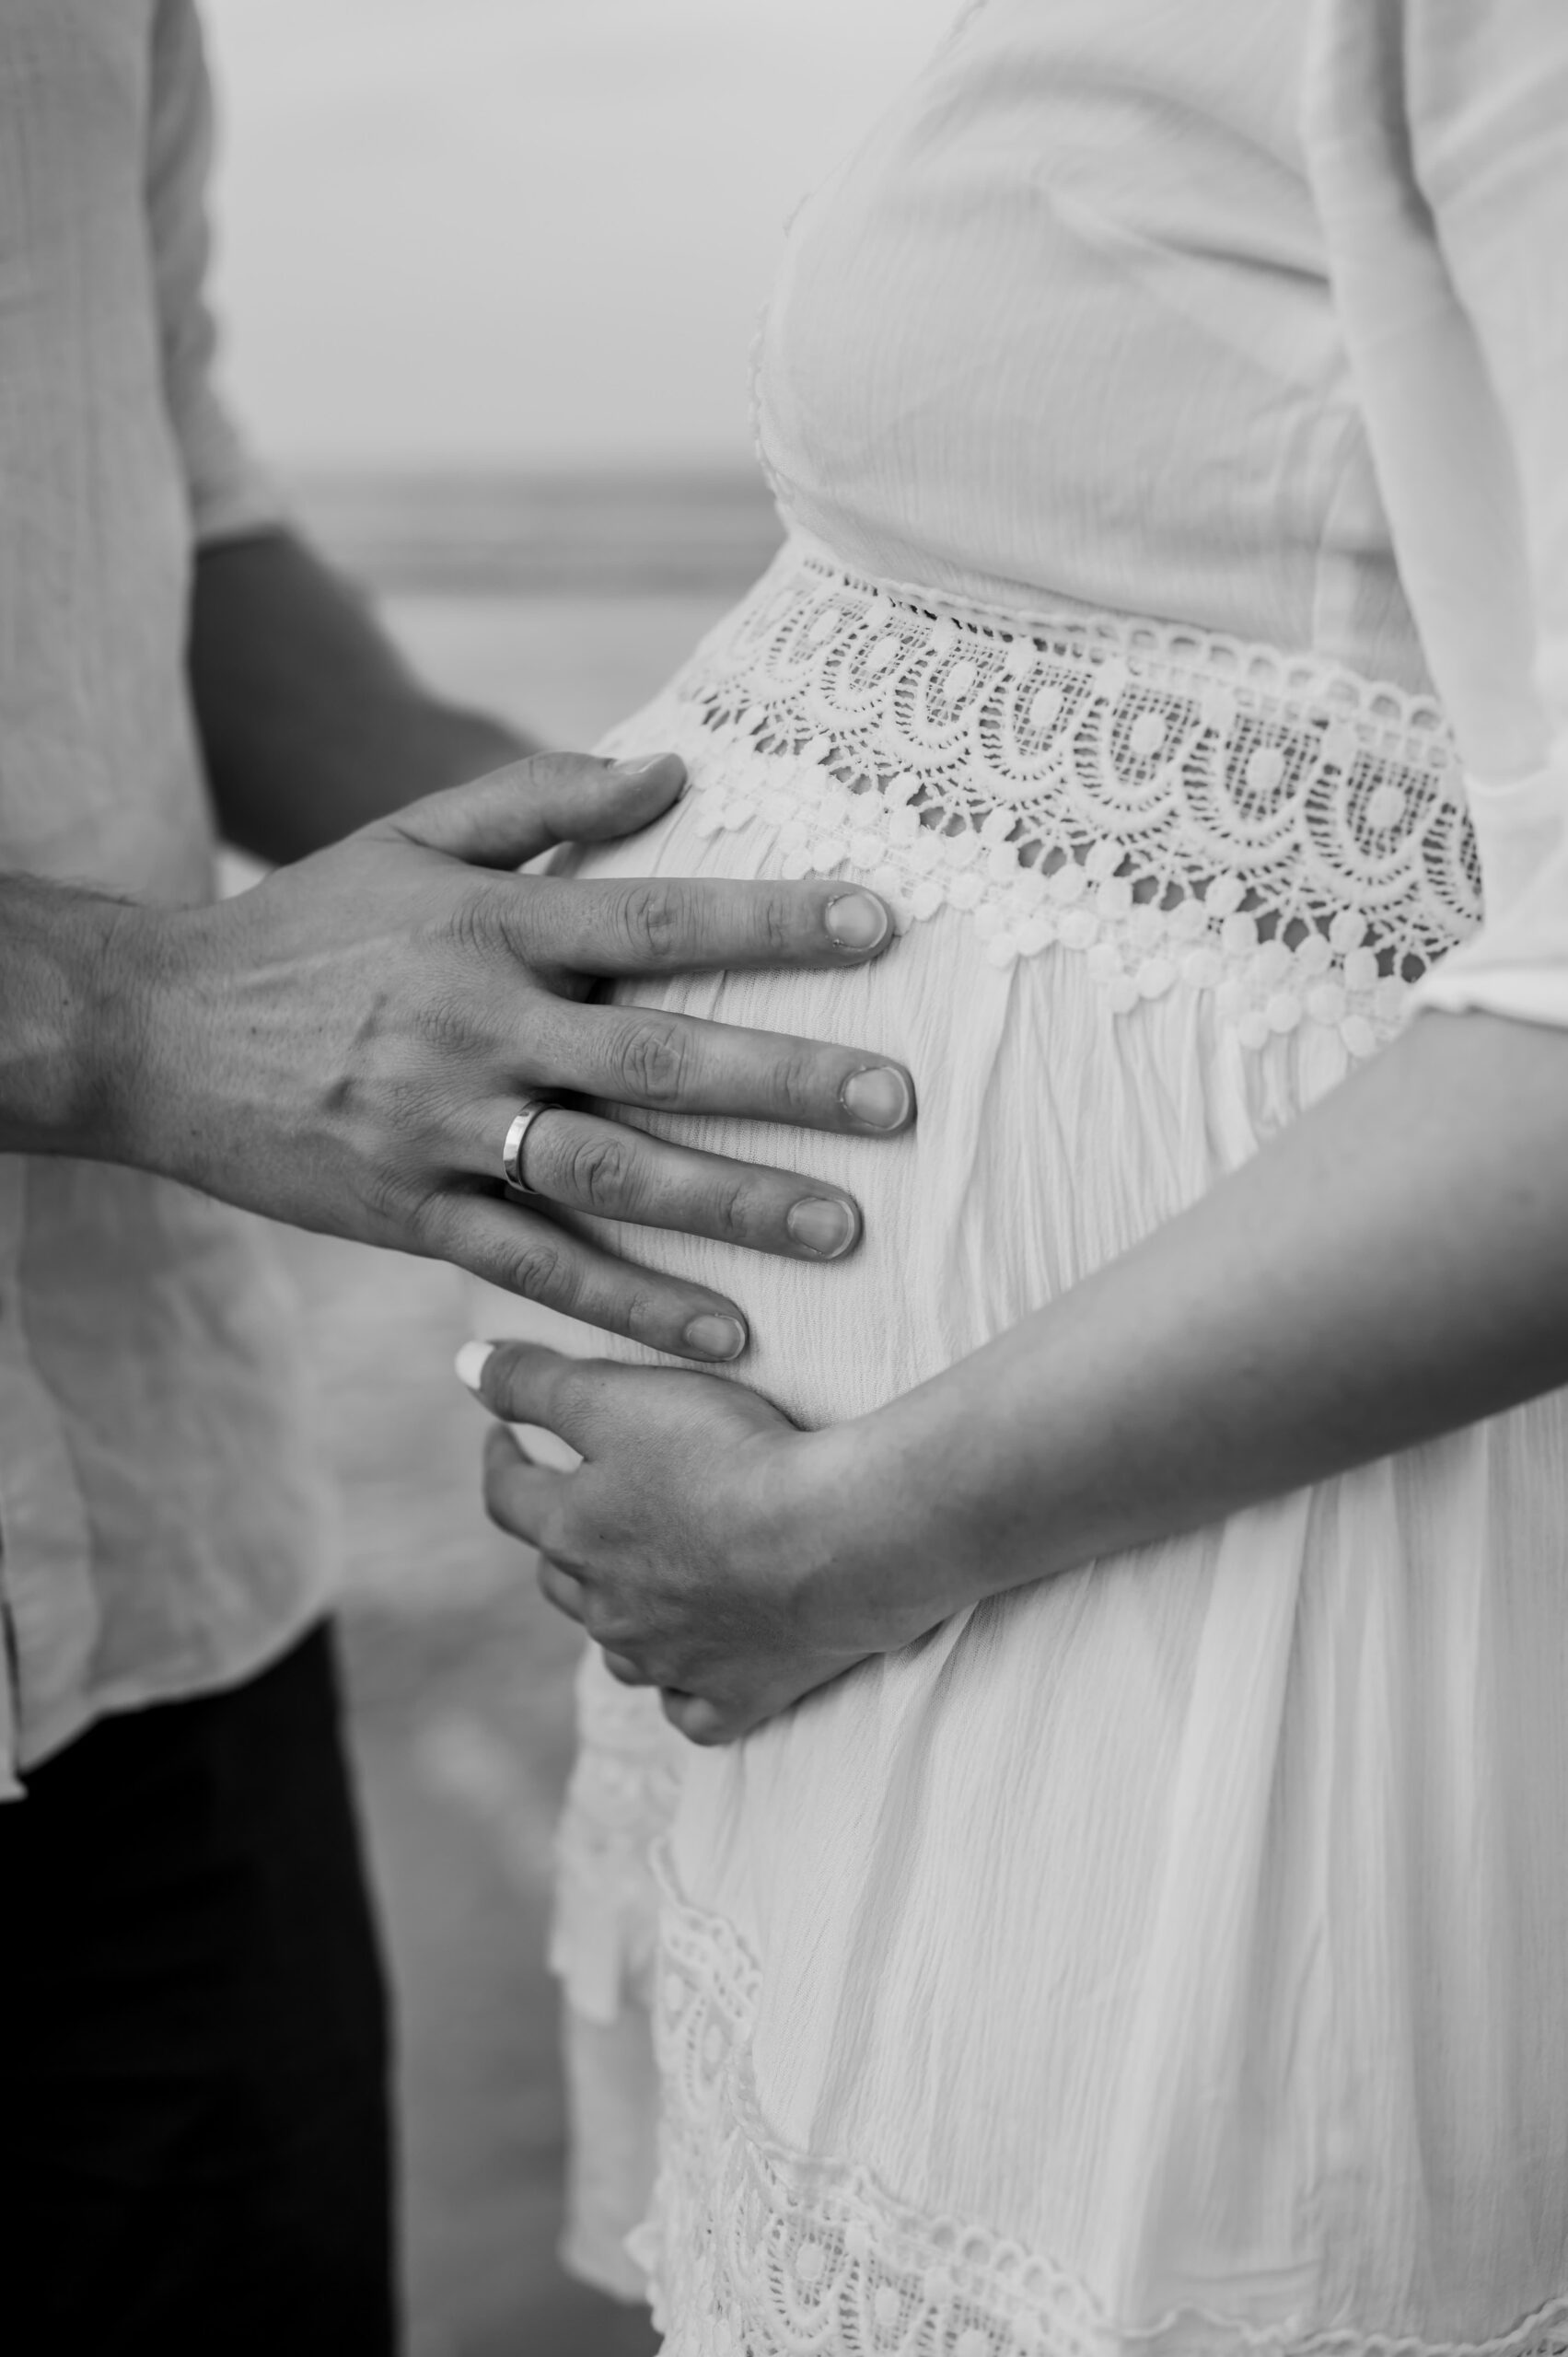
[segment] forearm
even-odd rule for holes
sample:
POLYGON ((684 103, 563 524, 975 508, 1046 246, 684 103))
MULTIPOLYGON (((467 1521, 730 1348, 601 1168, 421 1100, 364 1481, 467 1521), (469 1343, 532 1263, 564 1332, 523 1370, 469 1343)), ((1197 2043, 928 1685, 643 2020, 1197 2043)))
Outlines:
POLYGON ((829 1476, 854 1501, 853 1532, 881 1531, 875 1551, 939 1614, 981 1596, 1201 1524, 1487 1416, 1568 1381, 1568 1032, 1478 1016, 1429 1016, 1188 1212, 987 1348, 885 1410, 825 1437, 829 1476))
POLYGON ((305 855, 425 794, 501 766, 529 748, 498 721, 442 702, 413 676, 361 598, 293 534, 281 530, 210 547, 198 554, 192 596, 189 673, 199 731, 220 824, 227 841, 266 861, 280 864, 305 855))

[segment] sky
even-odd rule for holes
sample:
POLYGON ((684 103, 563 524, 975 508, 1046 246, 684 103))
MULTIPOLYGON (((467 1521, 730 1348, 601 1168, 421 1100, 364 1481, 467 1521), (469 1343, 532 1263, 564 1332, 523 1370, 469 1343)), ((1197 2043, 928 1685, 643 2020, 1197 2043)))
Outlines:
POLYGON ((957 11, 958 0, 204 0, 220 110, 215 278, 231 396, 272 459, 286 466, 389 468, 745 462, 749 451, 746 357, 788 214, 919 65, 957 11))

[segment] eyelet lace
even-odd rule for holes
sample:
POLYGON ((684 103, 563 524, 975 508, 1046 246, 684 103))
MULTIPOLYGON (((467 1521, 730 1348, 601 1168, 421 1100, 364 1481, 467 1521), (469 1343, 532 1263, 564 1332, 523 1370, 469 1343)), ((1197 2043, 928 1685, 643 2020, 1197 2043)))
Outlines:
POLYGON ((1322 663, 1172 624, 1100 614, 1018 614, 942 604, 927 591, 858 578, 797 538, 639 723, 687 757, 703 830, 767 827, 785 877, 851 871, 892 902, 902 928, 947 908, 968 913, 996 966, 1057 947, 1081 953, 1118 1013, 1183 985, 1214 993, 1218 1012, 1253 1049, 1305 1023, 1330 1026, 1353 1054, 1367 1054, 1400 1025, 1410 985, 1471 932, 1481 917, 1480 867, 1450 741, 1436 704, 1322 663))
POLYGON ((758 1963, 731 1925, 679 1901, 666 1858, 658 1864, 665 1895, 654 2019, 666 2104, 654 2218, 629 2245, 655 2283, 656 2321, 668 2335, 663 2357, 1127 2357, 1128 2351, 1202 2352, 1202 2357, 1568 2357, 1568 2299, 1559 2299, 1486 2342, 1433 2343, 1386 2334, 1257 2327, 1189 2307, 1142 2326, 1119 2325, 1065 2270, 971 2222, 924 2215, 893 2199, 866 2168, 792 2152, 769 2135, 757 2104, 748 2052, 761 1976, 758 1963))

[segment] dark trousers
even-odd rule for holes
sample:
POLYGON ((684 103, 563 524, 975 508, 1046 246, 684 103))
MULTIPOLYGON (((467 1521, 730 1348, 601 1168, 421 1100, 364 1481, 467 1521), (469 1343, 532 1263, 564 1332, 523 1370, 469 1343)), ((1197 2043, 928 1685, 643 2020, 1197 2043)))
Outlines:
POLYGON ((279 1664, 238 1689, 108 1718, 28 1777, 28 1797, 0 1808, 0 2348, 17 2357, 385 2357, 393 2348, 386 1997, 342 1746, 331 1639, 319 1629, 279 1664))

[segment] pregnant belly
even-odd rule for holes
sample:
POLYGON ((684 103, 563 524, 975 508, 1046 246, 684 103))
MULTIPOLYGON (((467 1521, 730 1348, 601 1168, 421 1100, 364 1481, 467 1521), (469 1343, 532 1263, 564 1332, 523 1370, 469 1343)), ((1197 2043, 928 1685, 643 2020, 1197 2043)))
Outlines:
POLYGON ((860 1197, 865 1237, 850 1261, 824 1266, 769 1260, 714 1244, 642 1232, 632 1249, 730 1293, 751 1315, 755 1341, 739 1372, 808 1422, 851 1415, 938 1371, 1144 1236, 1195 1197, 1398 1026, 1406 978, 1458 938, 1473 916, 1469 839, 1432 727, 1392 727, 1410 700, 1260 649, 1241 678, 1235 646, 1154 622, 963 616, 845 574, 825 552, 793 542, 662 696, 615 734, 620 756, 680 750, 694 790, 645 835, 575 856, 579 874, 705 877, 842 874, 885 893, 908 926, 885 958, 860 972, 689 976, 622 994, 699 1016, 829 1039, 902 1059, 914 1074, 921 1108, 913 1134, 879 1142, 722 1121, 650 1123, 695 1144, 832 1178, 860 1197))
MULTIPOLYGON (((907 932, 877 964, 851 971, 712 974, 619 987, 617 998, 719 1022, 841 1042, 905 1062, 915 1077, 920 1110, 914 1130, 893 1140, 865 1139, 727 1119, 633 1115, 644 1127, 695 1146, 829 1179, 852 1190, 865 1212, 865 1237, 849 1260, 827 1265, 791 1261, 664 1231, 603 1228, 608 1242, 646 1263, 720 1288, 746 1309, 754 1339, 737 1373, 806 1425, 857 1416, 963 1356, 1132 1243, 1214 1181, 1225 1142, 1249 1144, 1263 1066, 1218 1054, 1202 999, 1179 990, 1128 1019, 1112 1016, 1076 957, 1046 955, 997 969, 960 912, 947 911, 907 932)), ((702 835, 684 804, 647 835, 575 856, 574 874, 749 877, 778 871, 759 830, 702 835)), ((647 1357, 636 1345, 607 1339, 615 1355, 647 1357)))

